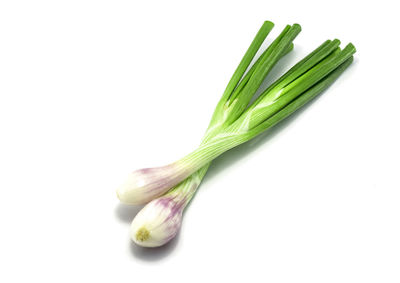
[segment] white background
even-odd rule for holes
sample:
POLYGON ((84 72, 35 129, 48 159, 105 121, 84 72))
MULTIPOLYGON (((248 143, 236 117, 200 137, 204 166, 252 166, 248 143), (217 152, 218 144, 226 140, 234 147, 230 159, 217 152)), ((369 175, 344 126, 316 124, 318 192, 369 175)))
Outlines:
POLYGON ((398 10, 394 1, 139 1, 0 1, 0 250, 1 282, 285 282, 400 282, 400 199, 399 162, 400 158, 399 69, 398 10), (180 236, 163 248, 150 250, 134 246, 129 239, 128 227, 138 208, 119 205, 114 190, 131 170, 169 163, 194 149, 203 134, 213 110, 231 75, 264 19, 273 21, 276 25, 267 43, 278 34, 285 24, 300 23, 304 29, 295 41, 295 50, 277 65, 268 80, 274 79, 326 39, 340 38, 343 44, 352 41, 358 50, 354 63, 332 87, 307 107, 268 133, 218 158, 212 166, 192 204, 187 208, 180 236))

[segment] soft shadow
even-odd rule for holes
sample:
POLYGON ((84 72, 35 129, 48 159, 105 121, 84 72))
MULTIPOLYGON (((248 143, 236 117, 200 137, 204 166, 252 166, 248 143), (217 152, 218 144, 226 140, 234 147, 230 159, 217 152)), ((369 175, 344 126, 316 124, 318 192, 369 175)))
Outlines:
POLYGON ((170 255, 177 245, 179 240, 179 235, 181 233, 177 233, 179 234, 174 238, 168 243, 160 247, 154 248, 147 248, 141 247, 137 245, 132 241, 130 241, 130 249, 131 253, 134 257, 144 261, 152 262, 160 260, 170 255))
POLYGON ((120 221, 128 223, 132 222, 132 221, 134 217, 143 207, 142 205, 127 205, 120 203, 116 206, 115 211, 115 213, 117 217, 120 221))

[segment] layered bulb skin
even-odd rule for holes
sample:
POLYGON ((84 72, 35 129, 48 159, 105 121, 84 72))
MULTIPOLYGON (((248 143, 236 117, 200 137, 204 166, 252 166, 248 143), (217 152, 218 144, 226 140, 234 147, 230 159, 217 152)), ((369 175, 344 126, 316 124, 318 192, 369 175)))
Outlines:
POLYGON ((117 188, 117 196, 122 203, 136 205, 145 204, 165 193, 168 190, 179 182, 182 174, 186 174, 185 170, 181 170, 182 166, 174 163, 166 166, 153 168, 145 168, 134 171, 128 175, 124 183, 117 188))
POLYGON ((148 203, 136 216, 133 221, 130 228, 130 238, 138 245, 144 247, 158 247, 165 244, 175 237, 181 227, 183 210, 185 206, 185 201, 179 198, 169 195, 165 195, 148 203))

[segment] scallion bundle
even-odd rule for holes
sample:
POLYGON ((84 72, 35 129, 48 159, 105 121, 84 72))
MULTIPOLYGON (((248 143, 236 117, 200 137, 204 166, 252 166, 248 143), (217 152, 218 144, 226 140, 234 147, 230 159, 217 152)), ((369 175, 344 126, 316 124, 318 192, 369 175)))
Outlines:
POLYGON ((322 92, 351 64, 355 50, 354 46, 350 43, 342 51, 339 47, 339 40, 328 40, 299 62, 270 86, 252 103, 250 102, 273 67, 282 57, 293 49, 293 41, 301 30, 299 24, 288 25, 250 67, 251 62, 273 26, 272 22, 265 22, 260 29, 233 75, 215 110, 207 130, 199 147, 186 156, 171 164, 161 167, 141 169, 130 174, 124 184, 117 189, 118 198, 124 203, 131 204, 147 204, 137 215, 131 224, 131 236, 134 242, 142 246, 151 247, 161 246, 173 238, 179 230, 181 223, 183 210, 192 198, 207 171, 211 161, 223 153, 236 146, 248 141, 284 119, 322 92))

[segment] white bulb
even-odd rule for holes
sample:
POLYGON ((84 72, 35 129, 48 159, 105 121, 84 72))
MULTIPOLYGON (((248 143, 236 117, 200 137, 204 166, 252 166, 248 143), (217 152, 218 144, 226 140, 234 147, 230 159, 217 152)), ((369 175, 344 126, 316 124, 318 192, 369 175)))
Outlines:
POLYGON ((171 196, 164 196, 150 202, 137 214, 132 223, 130 233, 132 240, 137 244, 144 247, 158 247, 163 245, 176 236, 180 228, 182 220, 182 215, 185 203, 182 199, 178 199, 171 196))

